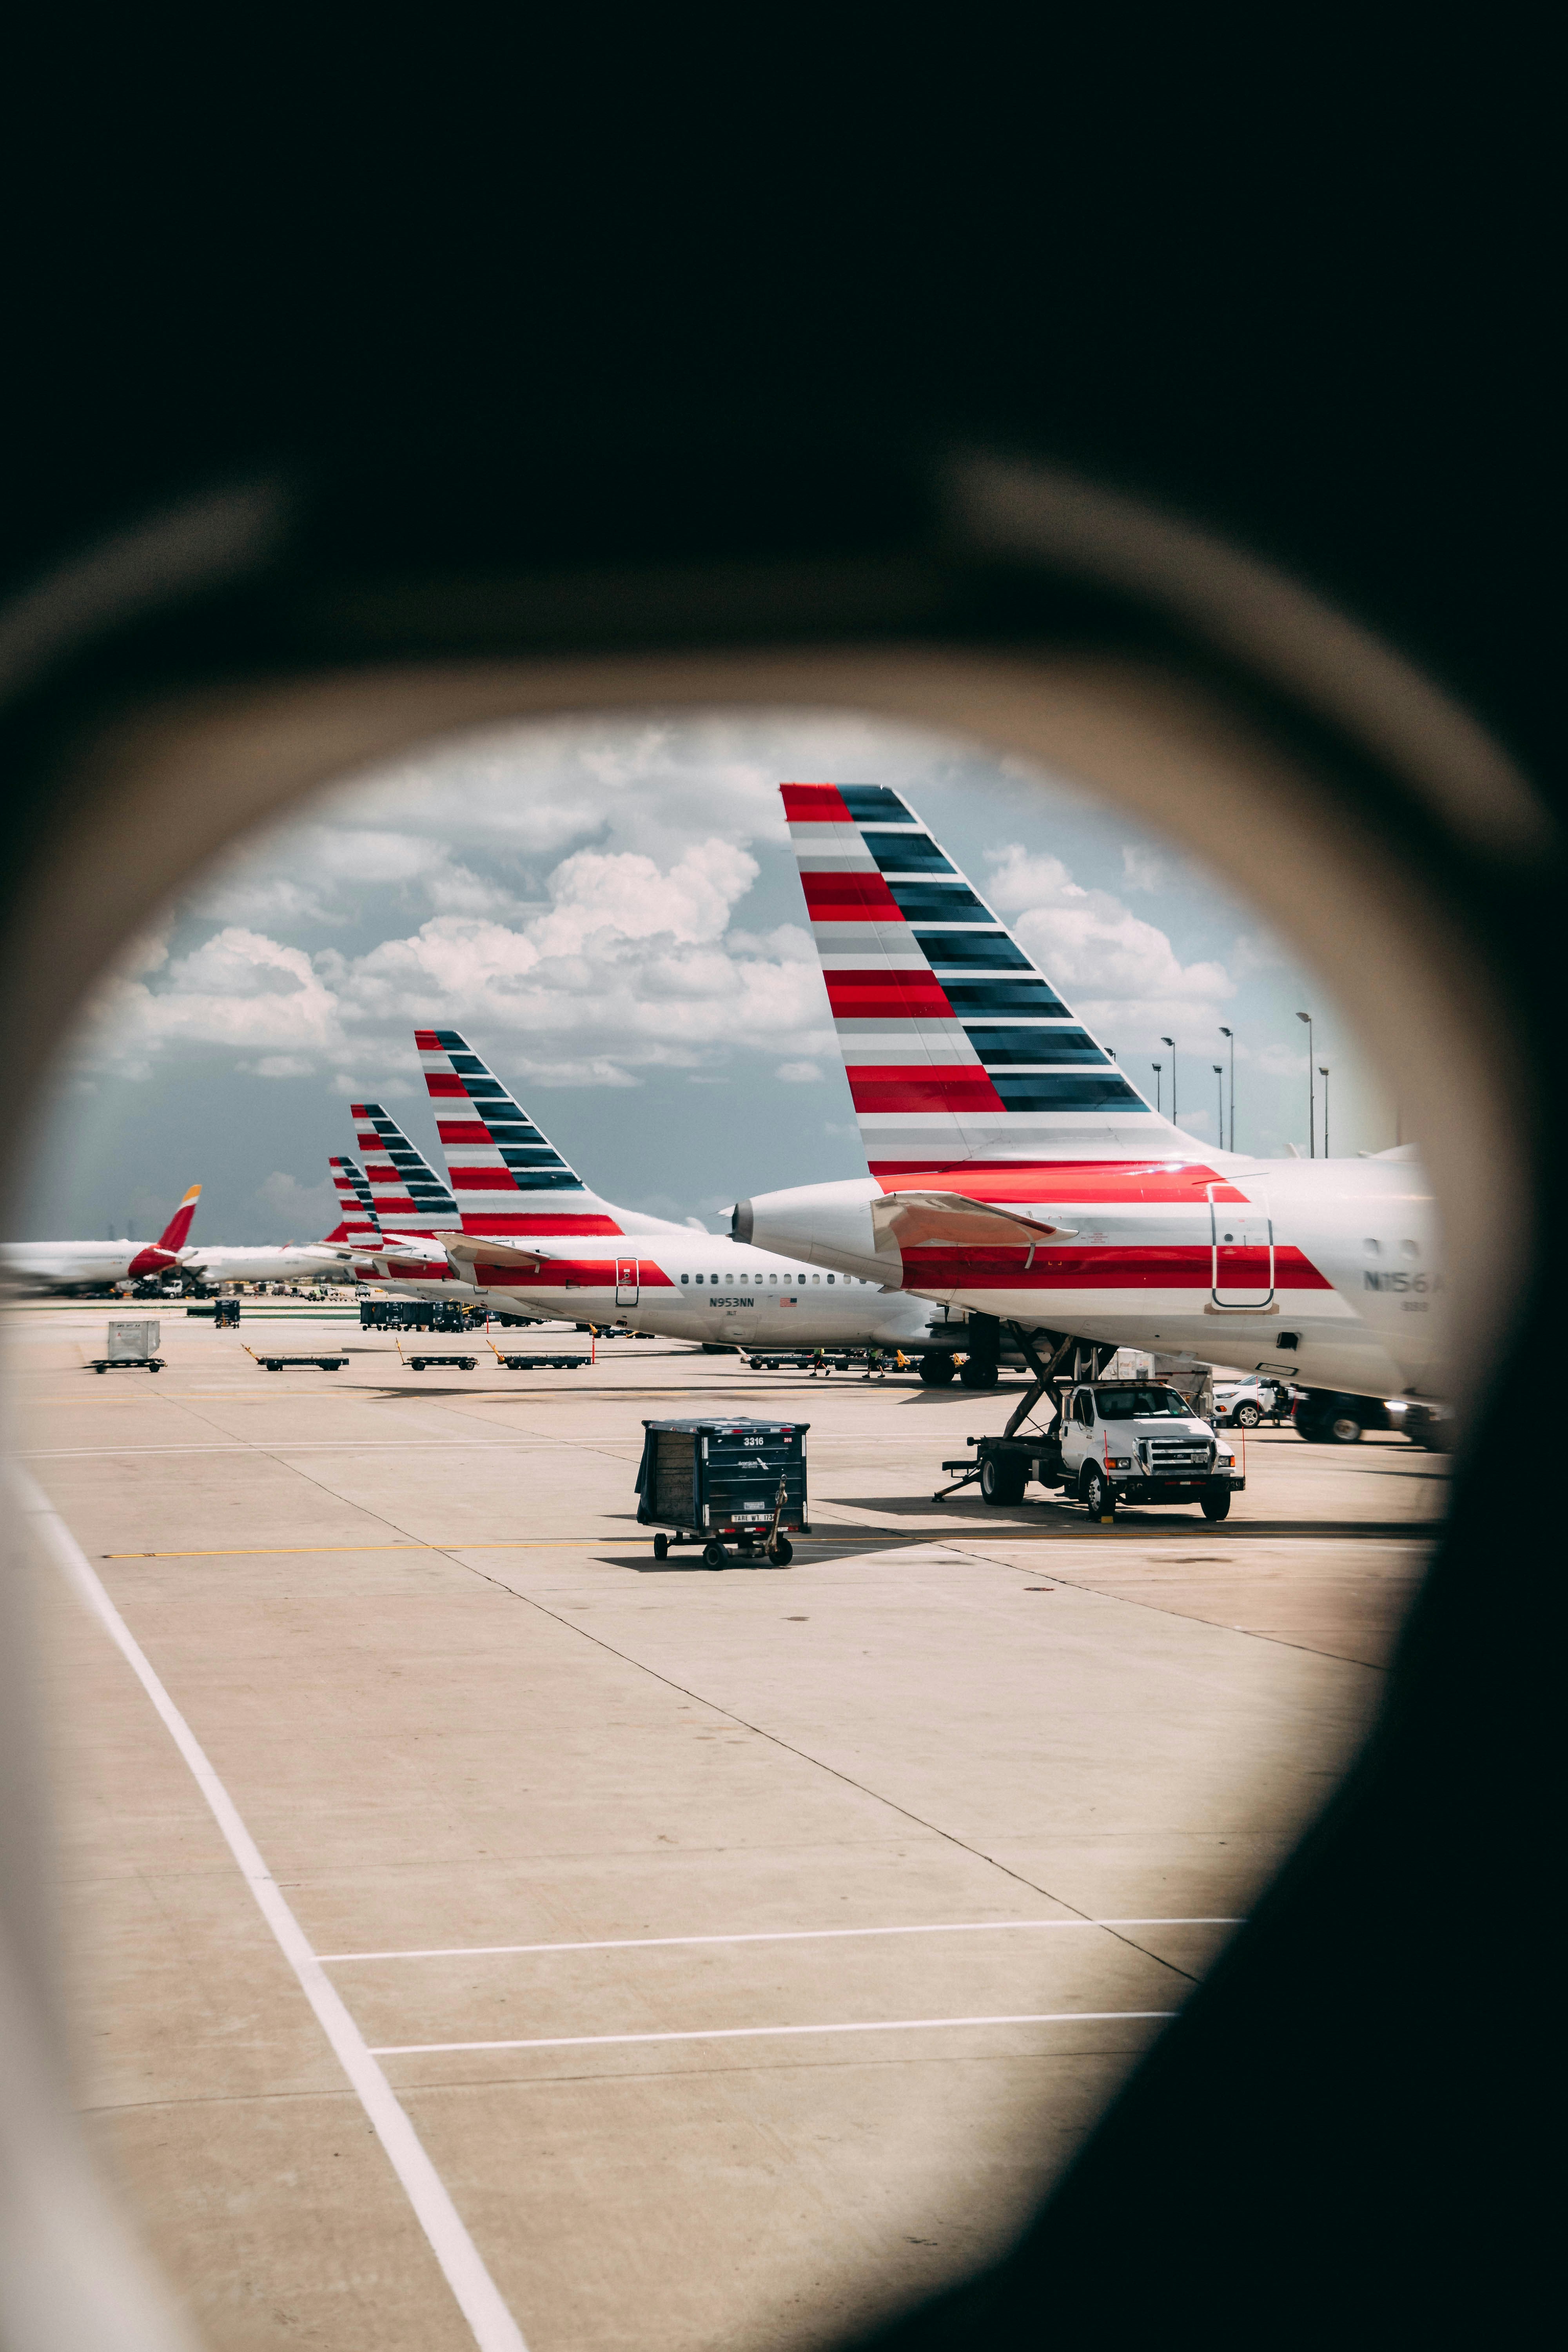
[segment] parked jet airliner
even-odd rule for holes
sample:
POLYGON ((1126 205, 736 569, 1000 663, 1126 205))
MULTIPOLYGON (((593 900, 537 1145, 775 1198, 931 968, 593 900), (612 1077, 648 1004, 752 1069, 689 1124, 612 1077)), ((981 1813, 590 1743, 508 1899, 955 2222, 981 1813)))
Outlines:
POLYGON ((13 1286, 24 1289, 68 1293, 99 1290, 180 1269, 195 1253, 187 1247, 187 1237, 202 1187, 192 1184, 155 1244, 137 1244, 128 1239, 16 1244, 0 1246, 0 1267, 13 1286))
MULTIPOLYGON (((424 1219, 455 1273, 467 1278, 482 1302, 502 1312, 595 1323, 618 1321, 658 1335, 746 1349, 877 1345, 919 1352, 931 1345, 932 1309, 925 1301, 883 1292, 879 1284, 704 1235, 685 1225, 616 1205, 592 1192, 457 1031, 416 1033, 450 1178, 450 1191, 441 1186, 379 1106, 355 1106, 357 1129, 384 1233, 395 1218, 424 1219), (405 1181, 396 1199, 375 1191, 378 1167, 405 1181)), ((387 1253, 388 1274, 413 1270, 414 1257, 387 1253)))
MULTIPOLYGON (((870 1171, 866 1178, 771 1192, 736 1204, 736 1240, 904 1290, 1033 1332, 1160 1351, 1284 1375, 1306 1387, 1374 1397, 1442 1394, 1441 1280, 1429 1184, 1408 1149, 1352 1160, 1266 1161, 1207 1147, 1154 1112, 897 793, 882 786, 806 783, 781 788, 870 1171)), ((994 1381, 977 1334, 966 1380, 994 1381)))

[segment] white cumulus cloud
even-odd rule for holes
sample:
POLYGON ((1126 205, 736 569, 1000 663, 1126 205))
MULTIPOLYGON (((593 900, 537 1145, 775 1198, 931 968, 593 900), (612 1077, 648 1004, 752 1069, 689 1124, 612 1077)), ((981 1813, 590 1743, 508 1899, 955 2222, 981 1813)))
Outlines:
POLYGON ((1078 885, 1059 858, 1012 845, 990 855, 993 870, 987 893, 997 910, 1010 917, 1016 939, 1075 1013, 1126 1057, 1170 1033, 1188 1050, 1205 1048, 1237 987, 1224 964, 1211 960, 1183 964, 1167 933, 1132 912, 1114 894, 1078 885))

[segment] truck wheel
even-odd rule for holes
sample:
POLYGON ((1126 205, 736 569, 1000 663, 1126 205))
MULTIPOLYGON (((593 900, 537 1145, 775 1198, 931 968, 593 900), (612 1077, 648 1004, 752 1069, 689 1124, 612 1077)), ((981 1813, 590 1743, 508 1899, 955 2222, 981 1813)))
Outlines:
POLYGON ((967 1389, 988 1390, 996 1387, 999 1378, 999 1370, 996 1360, 969 1356, 959 1369, 960 1381, 967 1389))
POLYGON ((656 1559, 665 1559, 668 1553, 668 1537, 661 1533, 654 1535, 653 1543, 653 1553, 656 1559))
POLYGON ((1024 1497, 1026 1476, 1023 1462, 1016 1457, 987 1455, 983 1461, 979 1484, 983 1500, 987 1504, 1005 1507, 1018 1504, 1024 1497))
POLYGON ((710 1570, 722 1570, 727 1564, 728 1556, 724 1544, 713 1538, 705 1545, 702 1555, 704 1565, 710 1570))
POLYGON ((1363 1433, 1363 1425, 1358 1417, 1347 1411, 1342 1410, 1329 1417, 1326 1431, 1327 1441, 1336 1444, 1346 1444, 1360 1442, 1363 1433))
POLYGON ((922 1355, 918 1374, 922 1382, 929 1385, 944 1385, 952 1382, 957 1370, 952 1353, 932 1351, 922 1355))
POLYGON ((788 1538, 781 1532, 773 1544, 767 1548, 767 1555, 774 1567, 781 1568, 787 1567, 794 1558, 794 1548, 788 1538))
POLYGON ((1262 1417, 1258 1405, 1248 1402, 1241 1405, 1236 1412, 1235 1419, 1242 1426, 1248 1429, 1256 1428, 1259 1423, 1262 1417))
POLYGON ((1115 1497, 1113 1486, 1100 1466, 1092 1463, 1086 1463, 1081 1473, 1079 1487, 1080 1497, 1090 1517, 1099 1520, 1110 1520, 1114 1515, 1115 1497))
POLYGON ((1232 1498, 1229 1488, 1205 1489, 1200 1499, 1201 1510, 1206 1521, 1216 1522, 1222 1521, 1228 1517, 1232 1498))

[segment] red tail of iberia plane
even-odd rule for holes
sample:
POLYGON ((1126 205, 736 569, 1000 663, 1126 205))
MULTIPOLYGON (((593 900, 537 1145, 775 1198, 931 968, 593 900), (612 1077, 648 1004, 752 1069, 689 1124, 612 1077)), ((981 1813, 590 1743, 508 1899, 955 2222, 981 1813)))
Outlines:
POLYGON ((1189 1138, 1152 1108, 898 793, 883 786, 800 783, 781 788, 870 1173, 864 1179, 760 1195, 735 1207, 736 1237, 965 1308, 982 1335, 998 1325, 1284 1372, 1317 1387, 1377 1397, 1441 1377, 1430 1190, 1414 1164, 1385 1160, 1260 1163, 1189 1138))
POLYGON ((132 1276, 145 1276, 165 1269, 177 1262, 179 1254, 185 1245, 202 1188, 198 1182, 188 1189, 157 1242, 138 1252, 130 1261, 127 1271, 132 1276))

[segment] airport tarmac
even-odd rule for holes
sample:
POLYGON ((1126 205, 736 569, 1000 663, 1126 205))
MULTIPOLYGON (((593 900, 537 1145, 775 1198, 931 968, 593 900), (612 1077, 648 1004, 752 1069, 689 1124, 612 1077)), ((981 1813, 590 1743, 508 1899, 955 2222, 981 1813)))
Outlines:
POLYGON ((810 2344, 955 2275, 1000 2245, 1250 1905, 1365 1729, 1444 1498, 1445 1464, 1394 1437, 1310 1448, 1287 1431, 1247 1437, 1247 1490, 1218 1528, 1191 1509, 1128 1511, 1104 1529, 1067 1506, 930 1499, 968 1433, 1000 1428, 1015 1394, 774 1373, 650 1341, 606 1342, 583 1372, 406 1371, 390 1334, 289 1318, 289 1348, 348 1347, 345 1370, 267 1373, 236 1332, 163 1315, 165 1371, 94 1376, 105 1307, 7 1312, 11 1427, 26 1469, 64 1524, 39 1520, 39 1603, 59 1772, 63 1885, 82 2104, 96 2142, 207 2345, 437 2348, 507 2340, 482 2301, 489 2284, 534 2352, 810 2344), (656 1562, 632 1493, 645 1416, 717 1412, 807 1420, 814 1526, 790 1567, 706 1571, 694 1550, 656 1562), (125 1625, 124 1647, 68 1587, 72 1539, 125 1625), (231 1811, 228 1842, 171 1727, 184 1722, 231 1811))

